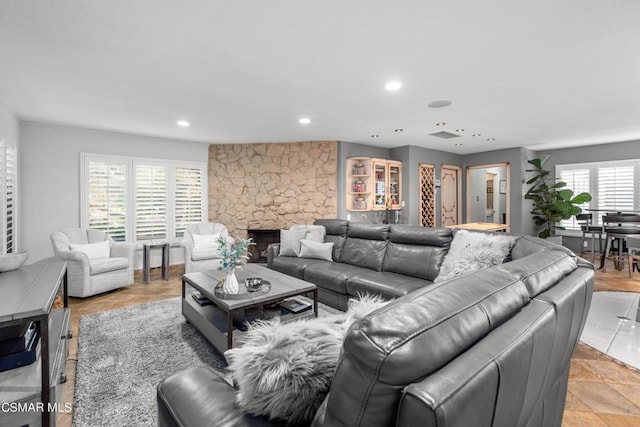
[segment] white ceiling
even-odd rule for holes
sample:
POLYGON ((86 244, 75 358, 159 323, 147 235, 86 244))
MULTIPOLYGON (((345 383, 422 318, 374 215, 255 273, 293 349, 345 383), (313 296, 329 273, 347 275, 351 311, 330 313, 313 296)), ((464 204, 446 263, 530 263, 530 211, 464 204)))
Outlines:
POLYGON ((386 0, 225 0, 1 0, 0 5, 0 99, 22 119, 213 143, 339 140, 391 147, 413 145, 463 153, 522 146, 541 149, 640 139, 640 0, 406 0, 397 2, 386 0), (435 131, 465 129, 460 138, 446 140, 428 136, 435 131), (399 92, 386 92, 383 85, 392 78, 403 82, 399 92), (427 107, 431 101, 452 100, 452 106, 436 109, 427 107), (191 128, 178 128, 177 119, 190 120, 191 128), (297 122, 303 115, 313 119, 306 127, 297 122))

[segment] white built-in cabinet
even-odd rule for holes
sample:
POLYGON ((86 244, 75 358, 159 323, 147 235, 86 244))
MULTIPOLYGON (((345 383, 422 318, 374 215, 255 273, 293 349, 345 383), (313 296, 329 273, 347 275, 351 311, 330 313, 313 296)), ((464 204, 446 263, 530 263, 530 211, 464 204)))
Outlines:
POLYGON ((346 210, 351 211, 392 210, 401 209, 402 199, 401 195, 402 185, 402 163, 398 161, 364 157, 347 158, 346 167, 347 171, 346 184, 346 210))

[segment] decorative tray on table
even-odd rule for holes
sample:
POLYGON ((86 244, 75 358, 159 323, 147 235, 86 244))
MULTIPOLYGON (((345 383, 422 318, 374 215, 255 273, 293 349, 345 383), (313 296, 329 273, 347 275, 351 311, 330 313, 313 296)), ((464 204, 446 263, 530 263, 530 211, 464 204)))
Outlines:
POLYGON ((225 292, 221 281, 215 286, 214 291, 215 296, 222 299, 244 299, 261 294, 268 293, 271 289, 271 283, 266 280, 260 279, 260 285, 255 285, 252 287, 246 283, 257 278, 249 278, 242 281, 241 282, 236 293, 225 292))

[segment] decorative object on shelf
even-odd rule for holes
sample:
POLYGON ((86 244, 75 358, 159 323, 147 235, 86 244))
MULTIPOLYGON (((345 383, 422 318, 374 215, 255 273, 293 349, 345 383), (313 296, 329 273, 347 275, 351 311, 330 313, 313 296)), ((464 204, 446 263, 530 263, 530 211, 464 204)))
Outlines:
POLYGON ((353 191, 359 193, 366 192, 366 185, 364 181, 362 180, 355 180, 353 186, 353 191))
POLYGON ((366 175, 365 167, 363 163, 358 163, 353 166, 352 173, 354 175, 366 175))
POLYGON ((363 210, 367 209, 367 206, 366 201, 363 197, 359 197, 355 199, 354 200, 354 204, 353 208, 357 210, 363 210))
POLYGON ((592 196, 588 193, 584 192, 574 196, 573 190, 565 188, 568 185, 563 181, 554 182, 553 178, 549 176, 550 172, 544 169, 544 164, 548 160, 549 154, 542 159, 536 159, 528 160, 529 164, 533 165, 534 169, 527 169, 526 172, 534 173, 533 177, 526 182, 531 186, 523 198, 533 201, 534 207, 531 212, 536 226, 543 226, 543 230, 537 236, 544 239, 555 235, 556 230, 563 230, 566 228, 558 224, 562 220, 570 219, 573 216, 581 213, 582 209, 578 205, 592 201, 592 196))
POLYGON ((29 250, 19 252, 0 255, 0 272, 5 272, 17 269, 21 267, 25 263, 28 258, 30 254, 29 250))
POLYGON ((216 240, 220 248, 218 252, 221 259, 221 263, 217 270, 226 271, 226 276, 221 282, 221 287, 225 293, 236 294, 239 292, 239 284, 235 272, 235 270, 248 261, 249 257, 249 246, 255 245, 251 238, 247 239, 238 239, 238 241, 230 245, 225 237, 221 236, 216 240))

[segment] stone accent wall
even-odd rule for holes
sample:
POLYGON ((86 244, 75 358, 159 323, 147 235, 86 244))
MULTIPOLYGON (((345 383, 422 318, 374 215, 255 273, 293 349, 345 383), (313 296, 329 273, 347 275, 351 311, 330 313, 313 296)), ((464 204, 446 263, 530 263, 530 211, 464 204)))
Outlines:
POLYGON ((260 144, 231 144, 209 145, 208 179, 209 195, 209 221, 224 223, 233 237, 246 237, 246 229, 283 229, 295 224, 310 224, 317 218, 337 218, 337 141, 324 142, 309 142, 260 144))

